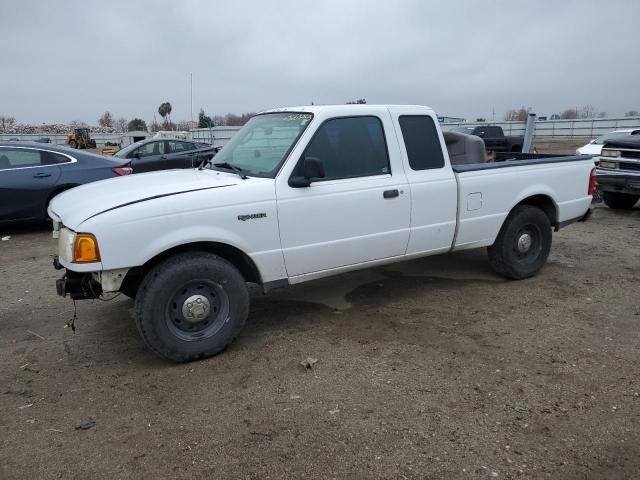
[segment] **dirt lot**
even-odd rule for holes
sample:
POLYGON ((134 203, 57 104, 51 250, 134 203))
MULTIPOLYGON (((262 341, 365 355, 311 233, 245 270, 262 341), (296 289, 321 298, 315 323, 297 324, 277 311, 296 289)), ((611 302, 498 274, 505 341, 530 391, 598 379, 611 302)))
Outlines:
POLYGON ((533 144, 539 153, 547 153, 560 154, 564 153, 569 154, 575 154, 576 149, 588 143, 593 138, 589 137, 548 137, 540 136, 534 138, 533 144))
POLYGON ((636 478, 640 469, 640 207, 630 212, 619 212, 598 206, 590 222, 573 225, 555 234, 550 262, 537 277, 515 283, 491 274, 483 250, 456 253, 321 280, 263 296, 255 291, 248 327, 226 352, 209 360, 183 365, 169 364, 145 350, 131 318, 132 300, 78 302, 77 333, 62 328, 74 311, 71 302, 55 296, 54 281, 59 274, 50 266, 55 245, 46 226, 0 229, 11 240, 0 242, 0 478, 367 478, 411 479, 416 478, 636 478), (310 371, 299 365, 307 356, 319 359, 310 371))

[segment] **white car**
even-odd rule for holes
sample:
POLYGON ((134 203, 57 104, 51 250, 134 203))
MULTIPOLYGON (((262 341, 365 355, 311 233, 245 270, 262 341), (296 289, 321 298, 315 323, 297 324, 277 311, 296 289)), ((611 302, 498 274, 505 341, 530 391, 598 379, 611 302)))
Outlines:
POLYGON ((584 155, 600 155, 603 146, 607 141, 624 138, 630 135, 635 135, 640 134, 640 129, 623 129, 619 130, 616 130, 602 135, 594 139, 587 144, 577 149, 575 154, 584 155))
POLYGON ((135 299, 135 322, 144 341, 155 353, 174 361, 188 361, 214 355, 226 347, 241 331, 249 311, 248 283, 260 284, 264 291, 358 269, 456 250, 488 247, 489 263, 497 273, 513 280, 534 276, 545 263, 551 247, 552 230, 587 218, 595 184, 593 161, 587 156, 555 157, 509 153, 509 161, 486 163, 484 144, 479 137, 441 131, 435 112, 426 106, 340 105, 295 107, 266 111, 252 118, 213 159, 210 167, 145 173, 77 187, 54 198, 47 211, 54 222, 54 236, 59 236, 56 268, 67 270, 55 285, 59 294, 76 300, 94 298, 117 291, 135 299))

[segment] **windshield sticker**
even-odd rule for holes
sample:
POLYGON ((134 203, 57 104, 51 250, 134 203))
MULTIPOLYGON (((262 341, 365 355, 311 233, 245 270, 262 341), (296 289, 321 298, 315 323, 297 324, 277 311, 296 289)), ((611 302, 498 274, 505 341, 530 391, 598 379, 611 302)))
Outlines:
POLYGON ((308 113, 296 113, 287 116, 283 119, 288 121, 291 120, 302 120, 303 124, 311 120, 313 116, 312 114, 308 113))

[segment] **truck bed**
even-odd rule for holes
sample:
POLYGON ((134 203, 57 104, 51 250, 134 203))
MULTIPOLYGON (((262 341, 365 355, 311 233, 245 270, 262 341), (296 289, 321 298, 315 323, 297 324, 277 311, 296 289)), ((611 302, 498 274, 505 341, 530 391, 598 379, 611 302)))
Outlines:
POLYGON ((457 230, 453 248, 457 250, 492 245, 502 224, 513 207, 524 199, 534 196, 549 210, 552 227, 558 228, 582 217, 591 202, 588 187, 590 173, 594 166, 591 155, 559 155, 510 153, 503 155, 509 159, 488 163, 452 165, 458 187, 458 201, 457 230))

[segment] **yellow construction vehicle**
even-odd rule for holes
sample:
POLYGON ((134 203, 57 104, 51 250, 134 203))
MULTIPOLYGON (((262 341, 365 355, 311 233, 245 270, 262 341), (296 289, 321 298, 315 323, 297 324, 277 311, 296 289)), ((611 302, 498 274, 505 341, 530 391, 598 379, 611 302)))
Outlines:
POLYGON ((68 145, 72 148, 79 149, 96 148, 96 144, 95 140, 91 139, 90 134, 88 128, 75 128, 73 132, 69 133, 64 143, 68 145))

